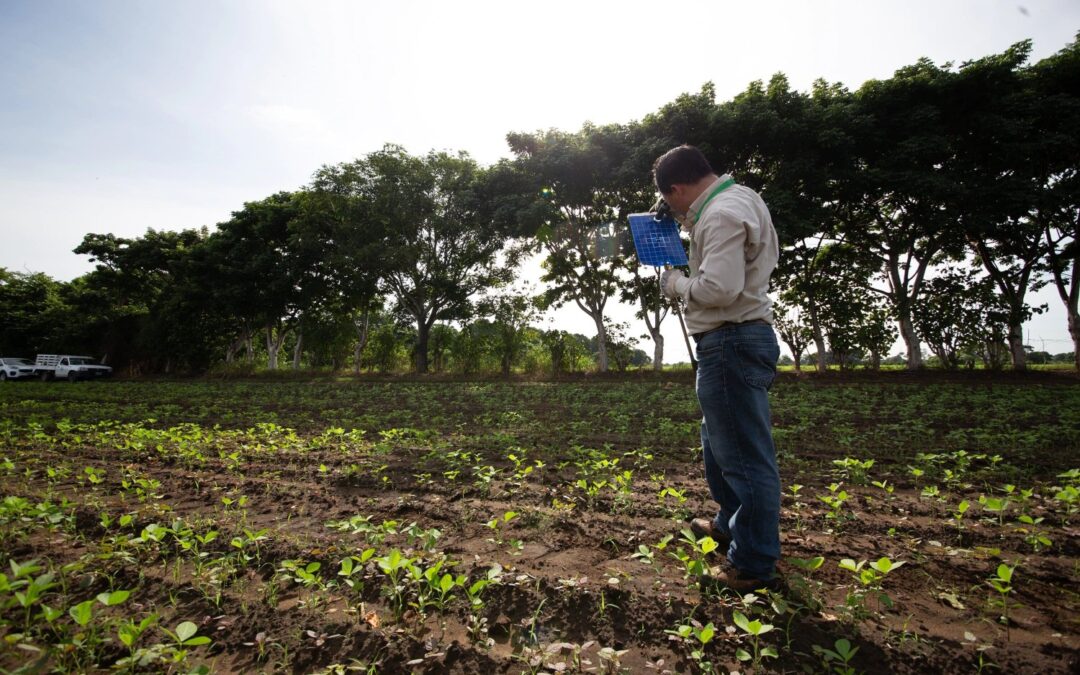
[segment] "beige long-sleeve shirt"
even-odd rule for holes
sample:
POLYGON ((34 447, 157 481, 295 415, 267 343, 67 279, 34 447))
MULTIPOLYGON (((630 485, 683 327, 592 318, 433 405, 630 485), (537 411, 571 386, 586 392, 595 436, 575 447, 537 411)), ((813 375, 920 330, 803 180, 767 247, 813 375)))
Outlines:
POLYGON ((688 214, 698 214, 696 220, 691 215, 683 223, 691 237, 689 260, 691 276, 675 278, 675 290, 686 302, 685 320, 688 332, 694 334, 714 329, 725 323, 742 322, 760 319, 773 323, 772 302, 767 294, 770 276, 776 265, 779 253, 778 240, 769 211, 760 196, 753 189, 734 184, 708 199, 731 176, 725 175, 714 181, 690 207, 688 214))

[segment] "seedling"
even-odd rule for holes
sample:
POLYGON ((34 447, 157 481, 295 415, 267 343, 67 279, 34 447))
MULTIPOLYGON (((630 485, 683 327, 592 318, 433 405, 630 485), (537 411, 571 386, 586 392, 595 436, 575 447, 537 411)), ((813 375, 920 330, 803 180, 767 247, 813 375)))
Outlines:
POLYGON ((1002 610, 1002 614, 999 618, 1000 622, 1004 624, 1006 628, 1006 640, 1009 641, 1009 628, 1010 624, 1009 615, 1009 608, 1010 604, 1008 598, 1013 589, 1012 580, 1016 565, 1010 566, 1004 563, 998 565, 996 571, 996 575, 988 579, 987 582, 999 595, 998 602, 1002 610))
POLYGON ((752 654, 741 648, 736 650, 736 657, 741 661, 745 662, 750 661, 755 670, 759 669, 764 658, 778 658, 778 653, 774 647, 761 647, 760 642, 761 636, 773 630, 775 626, 756 620, 749 620, 740 610, 734 610, 733 615, 734 623, 745 633, 752 638, 753 653, 752 654))
POLYGON ((799 569, 803 573, 790 576, 788 581, 793 597, 797 598, 811 610, 818 611, 821 607, 821 603, 817 598, 816 591, 820 590, 821 583, 812 579, 813 572, 821 568, 824 562, 824 558, 820 556, 808 559, 788 558, 787 561, 799 569))
POLYGON ((689 546, 694 556, 686 555, 681 546, 670 555, 684 564, 685 576, 702 578, 710 572, 706 559, 707 555, 716 550, 720 545, 708 535, 698 539, 688 527, 681 531, 681 541, 689 546))
POLYGON ((674 630, 665 630, 672 640, 680 642, 690 648, 690 656, 697 666, 699 673, 711 674, 716 672, 714 664, 706 658, 705 648, 714 638, 716 634, 715 626, 711 622, 705 626, 692 619, 690 623, 678 625, 674 630))
POLYGON ((844 638, 836 640, 832 649, 825 648, 818 645, 813 645, 813 651, 820 656, 827 671, 837 675, 856 675, 856 671, 851 662, 860 647, 852 647, 850 641, 844 638))
POLYGON ((1009 498, 1004 498, 988 497, 982 494, 978 500, 984 511, 997 514, 998 523, 1000 527, 1004 527, 1004 517, 1009 505, 1009 498))
POLYGON ((355 595, 359 598, 362 594, 364 589, 364 583, 363 566, 372 558, 375 553, 375 548, 368 548, 362 552, 359 556, 348 556, 340 561, 340 568, 337 575, 342 578, 347 587, 353 590, 355 595))
POLYGON ((834 472, 841 481, 849 481, 858 485, 866 485, 867 483, 869 469, 873 467, 875 460, 871 459, 867 460, 859 460, 855 458, 845 457, 844 459, 831 461, 835 468, 834 472))
POLYGON ((661 507, 669 518, 678 521, 684 520, 686 510, 684 505, 688 499, 683 492, 669 486, 662 489, 658 492, 658 497, 661 507), (675 507, 669 506, 669 500, 675 500, 675 507))
POLYGON ((493 537, 487 541, 501 546, 505 544, 504 537, 505 529, 511 521, 518 517, 519 513, 512 511, 508 511, 503 513, 501 517, 496 517, 486 522, 486 526, 493 531, 493 537))
POLYGON ((186 662, 187 648, 211 644, 211 638, 197 635, 198 629, 194 622, 186 621, 177 625, 173 631, 164 628, 160 629, 173 641, 172 653, 173 663, 180 664, 186 662))
POLYGON ((957 530, 957 534, 958 540, 961 536, 962 531, 964 528, 963 523, 963 519, 970 506, 969 502, 966 500, 962 500, 957 506, 952 515, 952 518, 957 530))
POLYGON ((1036 553, 1052 546, 1052 541, 1047 535, 1046 531, 1039 528, 1045 517, 1038 517, 1034 518, 1027 514, 1021 514, 1018 521, 1028 527, 1017 528, 1019 532, 1025 535, 1025 542, 1031 546, 1036 553))
POLYGON ((846 491, 841 489, 843 483, 833 483, 828 486, 829 495, 819 495, 819 499, 827 505, 831 510, 826 514, 826 518, 832 520, 838 524, 849 516, 844 511, 844 505, 850 497, 846 491))
POLYGON ((789 491, 793 499, 792 508, 795 514, 795 530, 801 534, 805 528, 802 518, 802 509, 806 506, 799 498, 799 492, 804 486, 796 483, 789 486, 789 491))
POLYGON ((888 557, 883 557, 868 564, 865 560, 857 563, 851 559, 842 559, 838 566, 852 573, 854 578, 860 585, 857 591, 848 595, 847 606, 858 614, 860 610, 865 610, 865 598, 868 593, 874 592, 879 603, 891 609, 893 605, 891 598, 882 590, 882 583, 885 577, 893 571, 904 565, 904 561, 892 562, 888 557))

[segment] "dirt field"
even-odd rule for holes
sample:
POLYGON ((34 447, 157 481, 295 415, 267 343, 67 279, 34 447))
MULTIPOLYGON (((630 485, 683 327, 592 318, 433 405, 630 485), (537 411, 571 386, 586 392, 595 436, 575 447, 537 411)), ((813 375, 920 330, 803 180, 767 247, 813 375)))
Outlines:
POLYGON ((773 388, 773 416, 783 484, 783 593, 737 596, 701 586, 697 570, 722 558, 681 533, 690 517, 711 513, 697 441, 698 410, 689 379, 540 383, 374 381, 5 383, 0 389, 1 634, 0 665, 9 671, 250 672, 899 672, 1077 672, 1080 667, 1080 499, 1080 382, 1060 375, 936 377, 888 374, 817 378, 782 377, 773 388))

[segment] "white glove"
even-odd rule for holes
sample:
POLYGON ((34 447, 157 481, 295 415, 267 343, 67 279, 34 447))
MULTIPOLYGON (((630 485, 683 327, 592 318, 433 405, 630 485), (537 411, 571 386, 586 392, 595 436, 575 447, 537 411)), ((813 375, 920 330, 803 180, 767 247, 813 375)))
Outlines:
POLYGON ((669 298, 674 298, 680 295, 677 289, 679 279, 685 279, 686 277, 683 271, 677 268, 668 268, 661 274, 660 283, 664 294, 669 298))

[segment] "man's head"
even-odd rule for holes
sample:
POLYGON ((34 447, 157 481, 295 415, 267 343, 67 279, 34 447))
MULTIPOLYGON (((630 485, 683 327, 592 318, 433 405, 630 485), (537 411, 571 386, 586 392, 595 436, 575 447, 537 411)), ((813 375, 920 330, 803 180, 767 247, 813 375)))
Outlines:
POLYGON ((688 145, 682 145, 670 150, 658 158, 653 165, 654 182, 665 200, 677 214, 685 214, 693 202, 717 175, 703 153, 695 147, 688 145))

